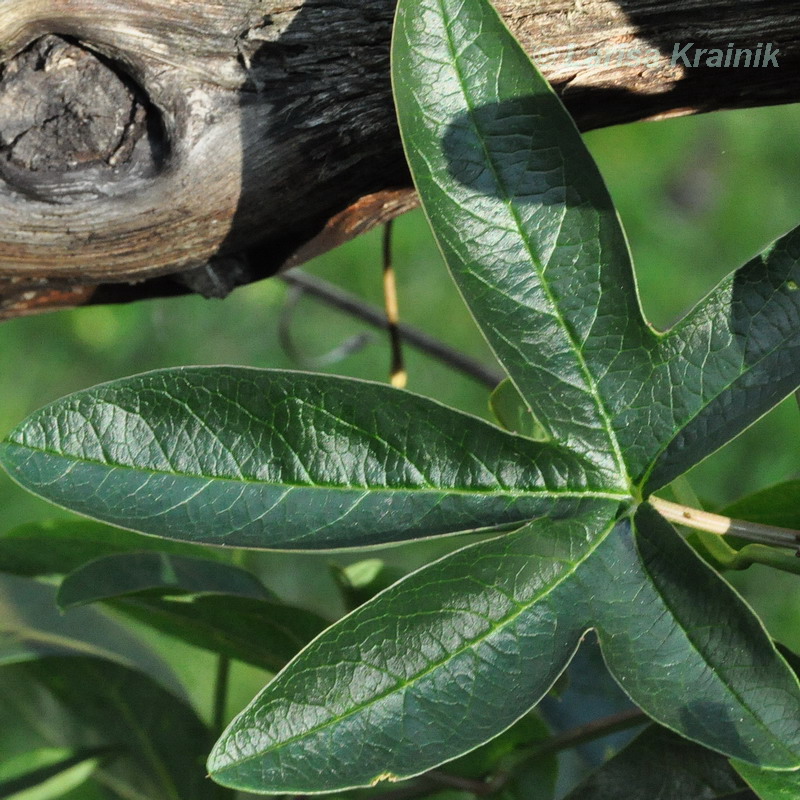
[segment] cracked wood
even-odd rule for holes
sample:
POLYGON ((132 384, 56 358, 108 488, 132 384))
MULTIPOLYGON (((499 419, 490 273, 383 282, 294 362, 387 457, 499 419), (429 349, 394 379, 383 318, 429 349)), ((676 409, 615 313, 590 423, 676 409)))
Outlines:
MULTIPOLYGON (((0 16, 0 319, 89 302, 121 301, 193 291, 222 296, 236 285, 262 278, 334 246, 414 205, 394 119, 387 66, 394 0, 309 0, 287 3, 276 0, 71 0, 4 0, 0 16)), ((798 100, 800 2, 755 2, 744 5, 727 0, 675 0, 658 4, 643 0, 497 0, 508 25, 538 61, 584 129, 640 119, 798 100), (690 41, 701 47, 771 43, 780 50, 779 69, 690 69, 670 63, 674 43, 690 41), (620 56, 637 49, 648 55, 646 65, 620 56)))

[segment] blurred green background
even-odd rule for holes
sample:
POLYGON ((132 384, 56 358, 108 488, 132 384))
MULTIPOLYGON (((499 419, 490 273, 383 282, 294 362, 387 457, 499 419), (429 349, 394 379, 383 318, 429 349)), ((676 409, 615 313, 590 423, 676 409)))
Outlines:
MULTIPOLYGON (((586 138, 607 180, 631 241, 645 313, 660 329, 671 325, 721 278, 800 220, 800 106, 785 106, 630 125, 591 133, 586 138)), ((77 389, 145 370, 185 364, 235 364, 281 368, 296 367, 278 342, 278 321, 287 291, 283 282, 272 280, 238 290, 226 301, 207 301, 197 297, 149 302, 127 307, 96 307, 0 324, 0 427, 4 433, 37 407, 77 389)), ((401 218, 396 225, 395 253, 402 319, 491 364, 492 358, 449 279, 420 212, 401 218)), ((800 474, 800 412, 791 399, 694 470, 689 477, 694 490, 711 509, 747 493, 800 474)), ((258 554, 251 563, 286 600, 331 611, 338 608, 327 562, 348 563, 364 555, 302 556, 258 554)), ((773 633, 796 650, 800 650, 800 580, 755 567, 732 579, 764 616, 773 633)), ((305 268, 375 303, 381 303, 380 232, 375 232, 315 261, 305 268)), ((488 416, 486 388, 407 348, 410 389, 479 415, 488 416)), ((363 325, 306 297, 294 311, 293 331, 298 348, 310 356, 322 354, 364 329, 363 325)), ((26 521, 68 515, 30 496, 0 475, 1 531, 26 521)), ((327 370, 374 380, 386 380, 390 353, 382 334, 377 334, 369 346, 327 370)), ((384 550, 387 560, 407 569, 458 543, 452 541, 384 550)), ((167 640, 157 642, 171 660, 196 673, 200 685, 210 663, 167 640)), ((246 701, 264 677, 243 669, 231 709, 246 701)))

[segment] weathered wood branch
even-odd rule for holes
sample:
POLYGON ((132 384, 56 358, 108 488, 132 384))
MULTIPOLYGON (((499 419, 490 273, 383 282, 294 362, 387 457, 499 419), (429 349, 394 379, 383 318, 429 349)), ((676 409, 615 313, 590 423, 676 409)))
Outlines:
MULTIPOLYGON (((0 5, 0 318, 93 302, 113 302, 192 291, 221 296, 234 287, 294 265, 402 212, 414 204, 395 126, 388 73, 389 42, 395 0, 4 0, 0 5)), ((558 90, 583 129, 648 118, 800 100, 800 1, 662 0, 497 0, 498 8, 558 90), (672 58, 676 42, 701 48, 774 48, 777 67, 688 67, 672 58)))

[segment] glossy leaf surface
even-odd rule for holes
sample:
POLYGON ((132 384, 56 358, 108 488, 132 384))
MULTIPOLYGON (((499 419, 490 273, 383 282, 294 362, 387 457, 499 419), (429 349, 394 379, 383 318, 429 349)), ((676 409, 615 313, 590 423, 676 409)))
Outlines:
POLYGON ((618 474, 624 473, 623 456, 613 424, 614 409, 602 383, 635 382, 639 368, 648 364, 636 355, 652 335, 641 318, 626 241, 607 190, 568 113, 488 3, 453 0, 412 0, 399 4, 393 49, 393 79, 399 119, 407 156, 423 205, 452 275, 492 347, 548 435, 618 474))
POLYGON ((582 514, 564 522, 544 520, 521 531, 464 548, 413 574, 337 623, 301 653, 232 724, 210 756, 209 770, 216 781, 241 789, 280 793, 335 790, 409 777, 473 749, 510 726, 542 697, 566 666, 586 626, 582 608, 570 613, 569 578, 596 546, 597 532, 613 525, 614 504, 597 502, 585 506, 582 514))
POLYGON ((725 280, 660 343, 657 359, 663 365, 654 373, 652 387, 654 407, 668 397, 669 416, 662 420, 654 413, 647 432, 661 442, 645 483, 651 491, 657 490, 736 436, 800 386, 800 228, 796 228, 725 280))
POLYGON ((800 763, 800 683, 778 653, 759 620, 727 583, 711 570, 652 508, 646 505, 637 512, 633 526, 622 522, 584 569, 587 596, 594 598, 592 616, 608 668, 631 699, 653 718, 685 736, 724 753, 775 768, 788 769, 800 763))
POLYGON ((118 525, 169 538, 260 548, 309 549, 363 546, 475 529, 515 527, 553 507, 555 502, 583 496, 622 494, 606 483, 579 458, 559 448, 508 435, 478 419, 450 410, 432 401, 380 385, 332 377, 232 368, 186 368, 156 372, 77 393, 35 414, 0 445, 0 460, 19 482, 55 502, 118 525))
POLYGON ((792 232, 721 284, 667 336, 657 336, 644 322, 639 307, 627 246, 605 186, 572 121, 554 93, 486 0, 404 0, 399 6, 394 45, 394 86, 401 132, 417 189, 451 273, 496 354, 550 436, 597 461, 604 452, 611 467, 654 491, 727 442, 800 386, 800 229, 792 232))

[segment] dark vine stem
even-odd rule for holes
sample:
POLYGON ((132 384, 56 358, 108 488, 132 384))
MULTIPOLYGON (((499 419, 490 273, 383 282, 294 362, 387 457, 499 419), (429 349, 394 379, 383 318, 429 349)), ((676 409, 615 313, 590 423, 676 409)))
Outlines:
MULTIPOLYGON (((398 323, 397 330, 403 341, 452 368, 464 374, 493 390, 506 376, 500 371, 487 366, 479 361, 456 350, 417 328, 404 323, 398 323)), ((359 319, 378 329, 388 330, 389 323, 384 312, 378 308, 343 290, 323 280, 295 270, 282 276, 283 281, 291 286, 300 287, 306 292, 334 308, 359 319)))
POLYGON ((647 723, 649 719, 641 710, 634 708, 590 722, 559 734, 545 741, 515 752, 506 763, 505 768, 487 780, 465 778, 439 770, 432 770, 422 775, 412 784, 371 797, 370 800, 411 800, 422 797, 443 786, 469 792, 478 797, 487 797, 497 793, 508 784, 523 766, 534 761, 600 738, 647 723))

